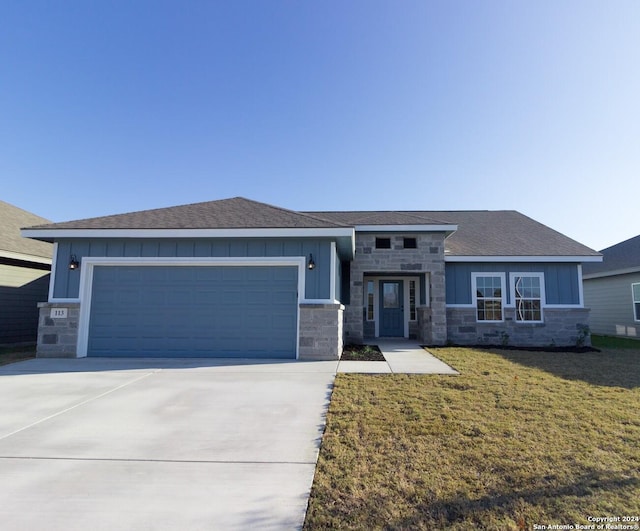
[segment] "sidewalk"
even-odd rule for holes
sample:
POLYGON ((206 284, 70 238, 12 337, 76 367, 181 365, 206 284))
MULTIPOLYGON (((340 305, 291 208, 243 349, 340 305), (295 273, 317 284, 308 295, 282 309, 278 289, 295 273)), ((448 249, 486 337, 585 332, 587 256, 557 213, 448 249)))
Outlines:
POLYGON ((418 342, 412 340, 379 338, 375 343, 380 349, 386 361, 339 361, 337 371, 339 373, 371 373, 430 374, 441 374, 458 375, 458 372, 437 358, 420 346, 418 342))

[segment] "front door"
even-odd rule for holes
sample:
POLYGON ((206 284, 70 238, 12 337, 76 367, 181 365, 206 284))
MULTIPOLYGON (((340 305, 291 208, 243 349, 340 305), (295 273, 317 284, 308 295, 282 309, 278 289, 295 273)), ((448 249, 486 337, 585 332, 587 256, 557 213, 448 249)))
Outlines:
POLYGON ((403 280, 380 281, 380 324, 379 335, 382 337, 404 337, 404 319, 403 280))

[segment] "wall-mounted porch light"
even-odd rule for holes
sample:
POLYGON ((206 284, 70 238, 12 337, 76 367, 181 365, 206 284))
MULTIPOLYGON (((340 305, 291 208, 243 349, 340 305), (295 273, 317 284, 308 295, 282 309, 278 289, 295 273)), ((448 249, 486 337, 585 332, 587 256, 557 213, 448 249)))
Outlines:
POLYGON ((70 258, 69 267, 70 270, 74 270, 79 269, 80 265, 80 264, 75 254, 72 254, 70 258))
POLYGON ((307 266, 309 270, 313 270, 315 267, 315 262, 311 253, 309 256, 309 257, 307 266))

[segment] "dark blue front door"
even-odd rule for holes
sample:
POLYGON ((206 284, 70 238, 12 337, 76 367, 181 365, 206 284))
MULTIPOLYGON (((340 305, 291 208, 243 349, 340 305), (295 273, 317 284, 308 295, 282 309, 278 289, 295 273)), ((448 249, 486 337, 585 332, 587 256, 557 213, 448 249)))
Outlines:
POLYGON ((403 280, 394 280, 392 281, 380 281, 380 325, 379 334, 383 337, 404 337, 404 319, 403 280))

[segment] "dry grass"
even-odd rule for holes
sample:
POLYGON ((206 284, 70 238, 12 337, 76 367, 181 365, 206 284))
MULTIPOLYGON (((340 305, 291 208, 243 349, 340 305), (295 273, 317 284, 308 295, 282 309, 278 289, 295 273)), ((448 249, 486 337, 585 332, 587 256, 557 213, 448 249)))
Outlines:
POLYGON ((640 350, 608 350, 601 353, 553 353, 451 348, 431 350, 434 354, 460 371, 462 376, 402 375, 338 375, 334 391, 304 529, 455 529, 520 530, 539 525, 588 523, 587 516, 640 515, 640 350))

